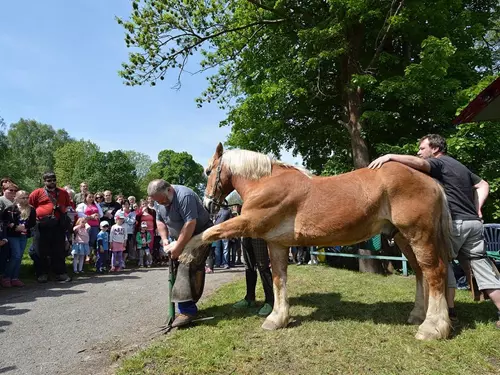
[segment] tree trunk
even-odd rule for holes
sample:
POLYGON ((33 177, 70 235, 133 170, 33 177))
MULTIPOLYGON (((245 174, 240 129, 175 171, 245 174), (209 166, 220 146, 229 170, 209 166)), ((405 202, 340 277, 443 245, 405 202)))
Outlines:
MULTIPOLYGON (((346 119, 345 126, 349 132, 351 143, 353 162, 355 168, 358 169, 368 166, 370 159, 367 145, 363 137, 361 119, 362 112, 363 90, 359 87, 354 87, 351 81, 354 74, 362 73, 359 68, 360 66, 360 57, 364 35, 364 30, 362 25, 356 25, 346 30, 346 38, 349 42, 348 52, 341 61, 341 80, 344 86, 344 100, 346 100, 346 119)), ((383 269, 381 261, 373 259, 359 259, 359 272, 383 273, 383 269)), ((369 255, 373 253, 369 250, 360 249, 357 254, 369 255)))
POLYGON ((352 151, 353 163, 356 169, 362 168, 368 166, 369 162, 370 162, 368 148, 366 143, 362 136, 362 126, 360 121, 361 113, 362 91, 360 88, 348 90, 348 99, 349 121, 347 125, 350 134, 352 151))
MULTIPOLYGON (((348 89, 348 104, 349 116, 348 129, 350 134, 352 151, 353 162, 356 169, 365 167, 370 163, 368 148, 366 143, 362 135, 362 125, 360 121, 361 115, 362 91, 359 87, 356 89, 348 89)), ((384 270, 382 265, 382 261, 375 259, 359 259, 359 271, 372 273, 383 274, 384 270)), ((373 255, 373 251, 360 248, 357 254, 364 255, 373 255)))

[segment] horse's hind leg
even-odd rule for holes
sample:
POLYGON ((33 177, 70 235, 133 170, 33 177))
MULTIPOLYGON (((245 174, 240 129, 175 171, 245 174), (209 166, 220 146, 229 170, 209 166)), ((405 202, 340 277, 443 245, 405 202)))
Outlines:
POLYGON ((423 277, 421 269, 414 254, 413 250, 404 236, 399 232, 395 235, 394 239, 400 249, 406 257, 416 276, 416 288, 415 303, 414 307, 410 313, 408 320, 408 324, 419 325, 425 320, 427 304, 427 299, 424 295, 423 277))
POLYGON ((424 278, 428 287, 428 304, 425 321, 421 324, 415 337, 422 340, 426 340, 447 338, 449 334, 451 325, 449 320, 447 303, 446 298, 446 292, 447 264, 444 259, 438 256, 439 250, 435 244, 429 241, 417 241, 412 246, 417 260, 422 270, 424 278))
POLYGON ((274 299, 274 304, 272 312, 263 323, 262 328, 269 330, 275 330, 281 328, 285 328, 289 322, 289 305, 286 287, 288 259, 288 248, 280 245, 268 243, 270 259, 271 261, 273 281, 274 299))

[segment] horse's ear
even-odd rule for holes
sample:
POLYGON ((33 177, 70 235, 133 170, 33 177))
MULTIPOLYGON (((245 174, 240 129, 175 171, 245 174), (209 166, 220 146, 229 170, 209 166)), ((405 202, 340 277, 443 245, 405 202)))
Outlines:
POLYGON ((216 153, 215 153, 218 159, 219 158, 222 156, 223 152, 223 146, 221 142, 219 142, 216 149, 216 153))

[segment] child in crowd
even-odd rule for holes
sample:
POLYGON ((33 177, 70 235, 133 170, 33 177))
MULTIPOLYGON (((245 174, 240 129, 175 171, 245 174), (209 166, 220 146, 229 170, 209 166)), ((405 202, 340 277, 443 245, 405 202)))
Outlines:
POLYGON ((124 225, 125 216, 122 212, 115 216, 116 225, 115 223, 111 228, 110 233, 110 240, 112 255, 112 266, 110 270, 111 272, 123 270, 125 266, 123 258, 123 252, 125 249, 127 238, 127 229, 124 225))
POLYGON ((90 226, 87 222, 87 218, 83 217, 77 220, 76 224, 73 229, 73 236, 74 234, 72 249, 71 253, 73 256, 73 269, 75 274, 83 273, 83 266, 85 261, 85 257, 89 255, 89 234, 90 226))
POLYGON ((148 226, 146 222, 141 222, 140 231, 136 236, 137 249, 139 254, 139 261, 138 266, 143 268, 144 264, 144 257, 146 254, 146 265, 149 269, 152 263, 152 258, 150 250, 149 245, 151 241, 151 235, 147 229, 148 226))
POLYGON ((109 243, 109 233, 108 235, 109 223, 106 221, 102 221, 100 224, 100 231, 97 237, 97 245, 96 272, 102 273, 106 271, 106 266, 108 261, 109 243))

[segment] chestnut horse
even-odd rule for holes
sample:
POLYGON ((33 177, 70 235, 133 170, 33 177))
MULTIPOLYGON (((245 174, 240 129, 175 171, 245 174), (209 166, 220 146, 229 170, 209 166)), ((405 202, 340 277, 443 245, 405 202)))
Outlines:
POLYGON ((409 323, 420 324, 416 339, 438 339, 447 337, 450 330, 450 323, 445 295, 447 266, 451 247, 450 236, 451 219, 443 189, 429 176, 398 163, 386 163, 379 170, 362 169, 332 177, 316 177, 301 169, 273 159, 265 155, 245 150, 229 150, 225 152, 219 143, 206 171, 208 179, 205 195, 205 206, 213 204, 220 205, 231 191, 237 190, 244 202, 241 215, 210 228, 190 240, 180 257, 181 262, 188 263, 201 255, 196 250, 204 245, 220 239, 239 237, 263 238, 267 241, 272 268, 275 300, 273 311, 263 323, 263 329, 276 329, 286 327, 290 318, 286 286, 289 246, 347 245, 364 241, 381 232, 393 235, 415 271, 417 278, 417 286, 415 306, 410 314, 409 323))

